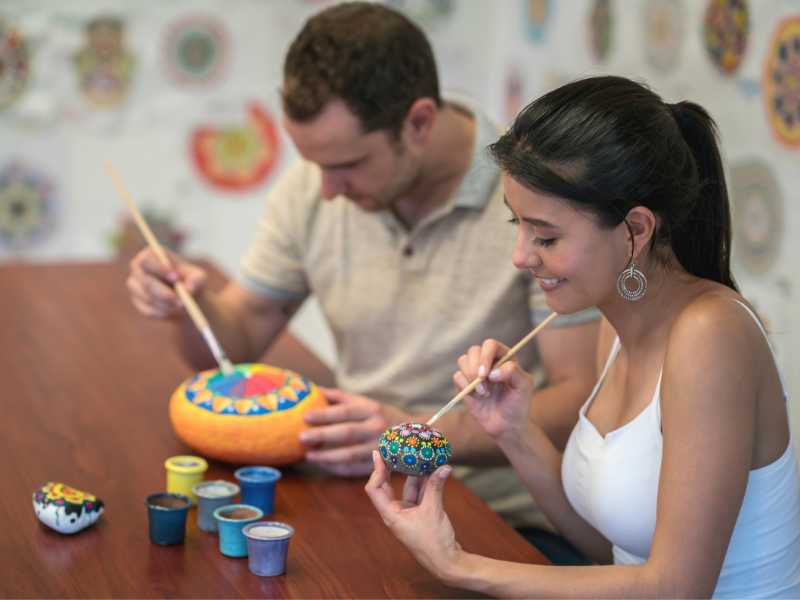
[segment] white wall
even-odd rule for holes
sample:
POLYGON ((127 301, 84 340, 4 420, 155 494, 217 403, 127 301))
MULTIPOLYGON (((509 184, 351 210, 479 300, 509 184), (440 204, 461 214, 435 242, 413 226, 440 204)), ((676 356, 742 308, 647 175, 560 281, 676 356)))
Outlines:
MULTIPOLYGON (((44 239, 14 248, 0 238, 0 258, 44 261, 110 258, 114 254, 106 239, 118 226, 123 209, 103 169, 104 160, 111 159, 140 205, 168 214, 187 235, 184 252, 208 256, 232 273, 261 211, 263 195, 295 153, 285 138, 281 138, 281 158, 274 172, 258 185, 244 192, 233 193, 211 187, 198 174, 187 153, 189 134, 199 124, 223 125, 244 122, 244 103, 256 99, 277 117, 281 64, 286 47, 307 16, 330 2, 307 0, 140 0, 136 2, 121 0, 3 0, 0 15, 24 34, 31 52, 31 72, 24 95, 0 111, 0 171, 14 159, 36 166, 53 184, 54 222, 44 239), (125 20, 125 47, 137 61, 126 100, 118 107, 97 109, 78 93, 72 55, 85 43, 84 28, 88 18, 110 13, 125 20), (175 84, 165 70, 163 52, 164 31, 176 19, 197 13, 211 14, 227 31, 228 62, 219 79, 203 88, 188 89, 175 84)), ((800 432, 800 373, 791 367, 800 359, 800 313, 794 308, 800 268, 790 257, 797 254, 800 209, 797 197, 800 147, 778 142, 769 124, 762 78, 774 32, 785 17, 800 16, 800 0, 751 0, 749 34, 742 64, 732 75, 723 75, 708 59, 703 38, 703 18, 709 2, 698 0, 618 0, 611 5, 610 52, 602 60, 592 53, 589 38, 590 19, 596 0, 397 0, 393 3, 419 19, 432 38, 445 88, 474 96, 502 123, 512 111, 554 85, 591 73, 616 73, 643 79, 669 100, 691 99, 706 106, 721 126, 723 154, 732 177, 737 226, 755 245, 736 244, 736 275, 746 296, 752 299, 767 320, 789 390, 794 430, 800 432), (772 172, 773 186, 748 181, 745 165, 758 160, 772 172), (519 99, 509 98, 508 74, 516 69, 519 99), (753 202, 748 189, 762 190, 766 205, 753 202), (674 18, 651 21, 647 19, 660 8, 674 18), (528 15, 539 9, 546 18, 534 24, 528 15), (773 250, 776 260, 754 255, 773 250)), ((336 355, 318 311, 312 304, 296 317, 292 329, 331 363, 336 355)))

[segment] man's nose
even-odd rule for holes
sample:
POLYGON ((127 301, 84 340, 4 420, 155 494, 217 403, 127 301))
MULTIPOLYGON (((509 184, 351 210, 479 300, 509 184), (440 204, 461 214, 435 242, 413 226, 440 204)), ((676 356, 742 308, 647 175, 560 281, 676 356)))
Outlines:
POLYGON ((321 187, 321 194, 324 199, 329 200, 343 193, 345 186, 342 177, 338 174, 323 170, 322 172, 321 187))

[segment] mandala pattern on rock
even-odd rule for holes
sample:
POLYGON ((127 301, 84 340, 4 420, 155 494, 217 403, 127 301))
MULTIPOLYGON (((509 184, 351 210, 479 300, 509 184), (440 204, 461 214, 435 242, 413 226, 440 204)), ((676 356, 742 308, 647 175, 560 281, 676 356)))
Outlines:
POLYGON ((389 428, 380 436, 378 449, 385 464, 392 470, 413 476, 421 476, 430 474, 437 468, 447 463, 452 455, 452 449, 446 437, 438 430, 425 424, 409 423, 403 423, 389 428))

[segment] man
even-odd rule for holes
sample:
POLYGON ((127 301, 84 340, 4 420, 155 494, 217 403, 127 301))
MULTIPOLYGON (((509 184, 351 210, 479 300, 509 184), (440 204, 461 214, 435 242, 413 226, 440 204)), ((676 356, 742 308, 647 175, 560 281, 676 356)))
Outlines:
MULTIPOLYGON (((180 278, 199 300, 224 348, 235 362, 258 359, 308 295, 315 294, 334 335, 339 360, 335 368, 339 389, 324 390, 332 406, 306 416, 311 427, 300 436, 308 448, 307 460, 339 476, 362 476, 371 472, 371 453, 381 432, 392 423, 427 420, 454 392, 451 378, 459 355, 490 336, 512 345, 549 312, 541 299, 542 292, 528 274, 517 271, 510 262, 514 238, 504 230, 510 214, 504 205, 498 171, 483 151, 497 136, 497 128, 467 103, 441 99, 433 53, 423 33, 402 15, 376 3, 357 2, 332 6, 309 20, 293 42, 285 60, 282 94, 285 128, 303 159, 289 169, 271 191, 256 237, 241 263, 241 274, 217 295, 204 290, 204 271, 175 257, 175 270, 167 271, 147 249, 133 259, 128 284, 134 304, 146 315, 177 320, 184 351, 197 368, 210 366, 210 357, 169 285, 180 278)), ((593 384, 596 314, 560 318, 518 356, 522 365, 540 370, 543 387, 533 400, 533 415, 562 447, 593 384)), ((500 453, 465 410, 453 410, 436 423, 451 439, 457 464, 483 467, 459 472, 466 482, 514 525, 542 525, 542 518, 500 453)))

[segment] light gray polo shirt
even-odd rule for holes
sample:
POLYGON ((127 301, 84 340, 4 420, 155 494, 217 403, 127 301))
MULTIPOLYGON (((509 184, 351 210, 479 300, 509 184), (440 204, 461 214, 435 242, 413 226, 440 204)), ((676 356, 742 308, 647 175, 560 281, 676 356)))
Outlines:
MULTIPOLYGON (((303 298, 314 293, 333 334, 338 357, 335 372, 339 388, 412 410, 433 413, 455 394, 452 378, 458 357, 470 346, 491 337, 512 346, 549 313, 542 292, 528 272, 515 269, 511 262, 516 230, 508 222, 511 215, 504 203, 498 170, 486 152, 486 146, 496 140, 499 130, 484 116, 467 106, 463 107, 476 117, 476 142, 471 166, 452 197, 408 232, 389 210, 370 214, 342 197, 326 202, 320 195, 320 171, 315 165, 301 160, 290 168, 268 194, 265 214, 241 263, 240 281, 250 290, 280 298, 303 298)), ((514 524, 542 524, 543 518, 509 467, 473 469, 459 468, 455 472, 477 493, 514 524)), ((538 368, 535 342, 519 353, 518 361, 530 371, 538 368)), ((598 317, 594 311, 559 317, 551 326, 566 326, 598 317)), ((545 382, 544 373, 536 381, 545 382)))

